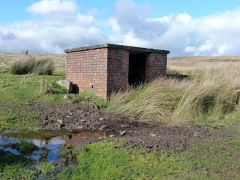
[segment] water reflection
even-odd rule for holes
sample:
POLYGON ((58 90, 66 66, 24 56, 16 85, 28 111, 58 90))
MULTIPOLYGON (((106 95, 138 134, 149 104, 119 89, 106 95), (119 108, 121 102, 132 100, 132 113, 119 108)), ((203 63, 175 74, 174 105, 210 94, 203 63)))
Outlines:
POLYGON ((7 151, 12 153, 16 155, 20 155, 20 153, 16 148, 14 145, 20 143, 24 141, 26 142, 30 142, 39 147, 39 151, 35 151, 30 155, 24 157, 29 158, 30 158, 34 160, 39 160, 42 156, 44 152, 47 152, 47 159, 50 161, 55 162, 59 160, 59 157, 61 146, 66 143, 71 145, 71 146, 75 147, 86 142, 92 141, 96 141, 96 140, 105 138, 108 136, 107 132, 100 131, 96 132, 83 131, 79 132, 46 132, 42 131, 44 132, 39 132, 19 133, 8 133, 0 134, 0 150, 7 151), (46 133, 50 133, 52 137, 46 137, 46 133))

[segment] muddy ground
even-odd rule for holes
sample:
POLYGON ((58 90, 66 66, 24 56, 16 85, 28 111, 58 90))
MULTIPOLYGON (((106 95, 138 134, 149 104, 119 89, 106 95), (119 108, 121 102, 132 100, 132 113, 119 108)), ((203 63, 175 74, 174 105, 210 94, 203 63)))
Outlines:
POLYGON ((42 129, 47 130, 66 129, 71 130, 79 130, 102 131, 113 132, 112 137, 116 136, 125 139, 127 145, 143 148, 147 148, 151 150, 165 149, 168 150, 179 150, 183 151, 188 148, 188 146, 193 139, 198 139, 198 141, 213 138, 227 138, 231 136, 232 132, 221 129, 212 128, 210 127, 191 124, 193 125, 170 125, 163 123, 146 123, 135 118, 130 118, 110 112, 106 110, 102 110, 97 106, 81 106, 78 104, 68 104, 32 103, 31 108, 39 114, 39 121, 42 127, 42 129))

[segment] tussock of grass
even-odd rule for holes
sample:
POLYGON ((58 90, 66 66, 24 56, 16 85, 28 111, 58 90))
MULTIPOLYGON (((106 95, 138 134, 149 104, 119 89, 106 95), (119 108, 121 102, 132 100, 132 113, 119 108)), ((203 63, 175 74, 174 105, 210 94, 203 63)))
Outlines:
POLYGON ((162 120, 170 116, 170 115, 175 108, 183 93, 184 88, 190 82, 185 81, 179 82, 175 80, 159 79, 154 81, 149 84, 142 85, 136 89, 132 88, 127 91, 123 93, 119 92, 115 94, 112 94, 111 99, 109 103, 109 108, 116 111, 130 115, 139 116, 139 115, 147 119, 152 120, 158 120, 156 119, 162 120))
POLYGON ((17 74, 19 75, 33 73, 37 75, 52 75, 54 68, 53 62, 52 60, 47 58, 45 59, 36 60, 33 56, 29 55, 25 55, 20 59, 13 63, 10 68, 10 72, 13 74, 17 74))
MULTIPOLYGON (((218 125, 232 125, 238 116, 230 116, 234 119, 229 119, 230 114, 239 114, 239 96, 236 91, 240 88, 240 83, 239 79, 240 75, 240 66, 225 65, 225 66, 215 64, 215 66, 210 66, 202 64, 197 70, 193 65, 193 71, 189 71, 189 66, 187 71, 181 71, 179 72, 190 74, 192 76, 191 80, 185 80, 181 81, 170 79, 158 79, 148 84, 143 85, 136 89, 131 89, 126 92, 119 92, 112 95, 109 104, 109 108, 116 111, 130 115, 139 116, 146 120, 181 122, 186 122, 193 121, 207 124, 212 123, 218 125)), ((174 68, 170 71, 176 71, 174 68)))

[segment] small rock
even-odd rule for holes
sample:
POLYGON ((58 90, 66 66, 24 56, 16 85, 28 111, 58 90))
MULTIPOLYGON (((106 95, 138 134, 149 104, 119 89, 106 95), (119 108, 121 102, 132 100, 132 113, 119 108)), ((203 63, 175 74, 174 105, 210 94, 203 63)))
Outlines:
POLYGON ((156 134, 150 133, 151 138, 152 137, 156 137, 156 134))
POLYGON ((125 124, 124 124, 119 125, 123 128, 129 127, 129 125, 125 124))
POLYGON ((57 122, 61 124, 63 123, 63 120, 58 119, 57 122))
POLYGON ((83 126, 78 126, 77 129, 83 129, 83 126))
POLYGON ((108 137, 113 138, 116 136, 111 134, 111 135, 108 137))
POLYGON ((86 122, 86 120, 84 119, 82 119, 81 122, 86 122))
POLYGON ((105 125, 101 126, 99 129, 100 131, 104 130, 107 126, 105 125))
POLYGON ((100 119, 99 117, 99 121, 103 121, 103 120, 102 116, 100 119))
POLYGON ((95 105, 95 108, 96 110, 100 110, 100 106, 99 105, 95 105))
POLYGON ((83 139, 87 139, 87 137, 83 137, 83 139))
POLYGON ((194 135, 192 136, 196 137, 200 134, 198 132, 194 132, 194 135))
POLYGON ((69 110, 68 109, 68 114, 71 116, 74 114, 69 110))
POLYGON ((120 135, 122 136, 126 135, 126 131, 120 131, 120 135))
POLYGON ((65 99, 68 99, 68 96, 66 95, 65 94, 63 98, 65 99))

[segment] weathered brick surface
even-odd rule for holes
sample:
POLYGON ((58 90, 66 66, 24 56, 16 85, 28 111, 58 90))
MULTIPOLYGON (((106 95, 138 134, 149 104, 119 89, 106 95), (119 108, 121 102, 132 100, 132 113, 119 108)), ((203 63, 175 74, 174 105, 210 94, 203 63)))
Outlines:
POLYGON ((66 61, 66 79, 75 83, 79 86, 79 91, 81 92, 85 91, 92 92, 101 97, 105 99, 106 99, 107 95, 107 48, 91 50, 86 51, 72 52, 67 54, 66 61))
MULTIPOLYGON (((120 90, 126 90, 128 87, 129 60, 129 54, 131 53, 131 49, 120 49, 108 47, 97 48, 97 47, 93 49, 89 48, 77 51, 68 50, 66 58, 66 76, 67 80, 71 81, 78 85, 80 92, 86 91, 95 93, 96 95, 105 99, 106 100, 112 92, 116 92, 120 90)), ((146 52, 145 71, 145 81, 150 81, 157 77, 166 75, 167 55, 165 51, 160 51, 158 52, 151 52, 153 53, 146 52)))
POLYGON ((129 60, 129 52, 126 50, 117 49, 113 49, 109 48, 108 51, 108 89, 107 93, 109 96, 112 92, 116 92, 120 90, 124 91, 125 90, 128 88, 128 78, 129 60))
POLYGON ((167 55, 165 54, 155 53, 151 53, 147 55, 145 69, 145 81, 150 81, 154 79, 159 76, 164 76, 166 75, 167 65, 167 55))

